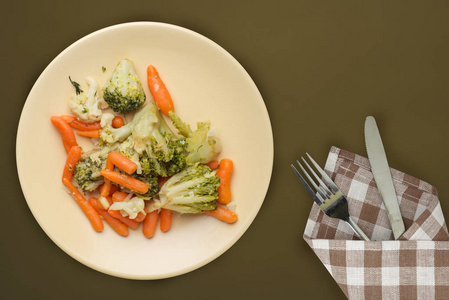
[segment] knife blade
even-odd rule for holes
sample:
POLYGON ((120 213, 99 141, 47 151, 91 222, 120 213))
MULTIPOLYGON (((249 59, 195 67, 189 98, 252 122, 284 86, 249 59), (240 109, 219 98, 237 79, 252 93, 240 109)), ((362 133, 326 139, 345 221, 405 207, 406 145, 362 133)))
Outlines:
POLYGON ((365 123, 365 142, 372 172, 381 197, 386 208, 387 213, 392 229, 395 240, 396 240, 406 231, 400 210, 398 201, 385 151, 377 125, 373 116, 367 116, 365 123))

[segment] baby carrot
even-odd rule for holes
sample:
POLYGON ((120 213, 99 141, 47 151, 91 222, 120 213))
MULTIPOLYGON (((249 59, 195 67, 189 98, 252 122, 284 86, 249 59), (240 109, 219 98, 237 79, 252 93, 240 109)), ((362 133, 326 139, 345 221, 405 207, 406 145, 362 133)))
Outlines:
POLYGON ((88 130, 80 131, 82 130, 78 130, 75 132, 79 135, 92 138, 99 138, 100 136, 100 130, 88 130))
POLYGON ((73 131, 67 123, 61 118, 57 116, 54 116, 50 118, 52 123, 60 133, 62 138, 63 144, 67 154, 68 154, 70 150, 73 146, 77 146, 75 135, 73 131))
POLYGON ((137 169, 137 164, 127 157, 120 153, 115 151, 108 153, 108 157, 107 159, 109 160, 116 166, 120 169, 124 171, 128 174, 130 174, 134 173, 137 169))
POLYGON ((78 162, 82 152, 80 147, 76 146, 73 146, 70 150, 68 154, 66 162, 64 166, 63 174, 62 179, 66 178, 70 181, 72 178, 75 167, 78 162))
POLYGON ((127 217, 123 217, 120 212, 121 211, 115 210, 113 210, 109 209, 108 212, 111 216, 119 220, 125 224, 130 228, 132 229, 136 229, 138 227, 139 223, 135 221, 130 219, 127 217))
POLYGON ((124 125, 125 125, 123 118, 119 116, 115 116, 113 120, 112 121, 112 127, 117 128, 119 128, 123 126, 124 125))
POLYGON ((214 170, 218 169, 219 165, 219 162, 215 160, 210 161, 209 163, 205 164, 207 166, 213 170, 214 170))
MULTIPOLYGON (((110 195, 111 195, 112 184, 110 180, 105 178, 104 180, 104 184, 100 187, 100 192, 101 196, 106 197, 110 195)), ((106 161, 106 170, 112 171, 114 169, 114 165, 112 161, 108 155, 108 157, 106 161)), ((118 191, 118 186, 117 189, 118 191)))
POLYGON ((97 211, 92 206, 71 182, 71 181, 64 177, 63 182, 69 189, 73 198, 75 199, 80 207, 86 215, 91 223, 94 229, 98 232, 99 232, 103 231, 104 227, 103 223, 97 211))
POLYGON ((144 219, 142 230, 145 237, 149 239, 153 237, 156 229, 158 218, 159 214, 157 210, 147 213, 145 220, 144 219))
POLYGON ((107 179, 120 185, 130 189, 137 193, 142 194, 144 194, 148 192, 148 185, 143 182, 139 180, 121 173, 113 171, 105 170, 103 170, 99 173, 107 179))
POLYGON ((103 218, 113 229, 115 231, 119 234, 126 237, 129 233, 128 227, 123 223, 119 220, 109 215, 107 211, 99 208, 102 207, 102 206, 96 198, 92 197, 89 200, 89 202, 97 211, 103 218))
POLYGON ((116 185, 111 184, 111 187, 109 192, 109 196, 112 196, 115 192, 119 191, 119 187, 116 185))
POLYGON ((160 214, 161 221, 160 224, 160 229, 162 232, 166 232, 167 231, 171 228, 172 218, 172 214, 173 214, 172 210, 162 208, 160 214))
POLYGON ((124 192, 116 191, 118 192, 115 192, 112 196, 112 201, 115 202, 122 202, 127 198, 129 194, 124 192))
POLYGON ((94 130, 98 130, 101 129, 100 121, 92 123, 85 123, 79 120, 75 117, 73 116, 64 115, 60 116, 64 121, 68 123, 69 126, 77 130, 86 131, 94 130))
POLYGON ((217 206, 217 210, 207 210, 202 212, 220 220, 230 224, 234 223, 238 220, 238 216, 233 212, 222 206, 217 206))
POLYGON ((155 102, 159 108, 164 114, 168 116, 170 110, 174 112, 174 105, 171 97, 164 83, 161 79, 155 67, 150 64, 147 69, 148 85, 151 93, 155 102))
POLYGON ((218 193, 219 195, 218 202, 222 204, 228 204, 231 200, 231 194, 230 183, 233 170, 233 164, 232 160, 228 159, 222 159, 219 164, 219 166, 218 170, 216 174, 220 179, 220 185, 218 188, 218 193))

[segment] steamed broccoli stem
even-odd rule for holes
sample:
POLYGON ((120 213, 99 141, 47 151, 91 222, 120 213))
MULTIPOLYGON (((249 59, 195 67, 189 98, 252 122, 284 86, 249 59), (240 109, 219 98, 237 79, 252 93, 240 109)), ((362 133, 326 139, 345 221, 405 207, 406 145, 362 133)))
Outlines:
POLYGON ((170 111, 169 114, 170 119, 172 120, 173 124, 181 135, 185 137, 190 137, 192 133, 192 131, 190 128, 190 126, 185 123, 172 111, 170 111))

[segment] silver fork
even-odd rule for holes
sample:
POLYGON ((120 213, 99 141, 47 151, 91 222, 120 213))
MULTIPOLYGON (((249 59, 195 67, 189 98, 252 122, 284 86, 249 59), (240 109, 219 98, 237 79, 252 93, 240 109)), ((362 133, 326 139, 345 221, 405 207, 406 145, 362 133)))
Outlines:
POLYGON ((331 217, 340 219, 348 223, 357 235, 362 239, 366 241, 370 240, 368 237, 354 221, 349 214, 348 207, 348 203, 346 198, 340 190, 331 179, 317 163, 313 159, 307 152, 306 154, 316 169, 321 174, 322 179, 318 176, 312 168, 302 156, 301 158, 306 166, 313 175, 318 183, 318 186, 316 183, 309 175, 305 169, 298 160, 296 161, 299 166, 306 177, 315 189, 315 193, 293 164, 291 166, 315 202, 325 214, 331 217))

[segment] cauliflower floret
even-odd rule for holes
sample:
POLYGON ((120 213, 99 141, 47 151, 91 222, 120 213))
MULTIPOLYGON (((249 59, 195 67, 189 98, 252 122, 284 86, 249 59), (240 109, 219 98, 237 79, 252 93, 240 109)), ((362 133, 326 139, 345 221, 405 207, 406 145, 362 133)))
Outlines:
POLYGON ((115 116, 113 114, 109 113, 104 113, 101 117, 101 119, 100 124, 102 128, 109 126, 112 126, 112 122, 115 116))
POLYGON ((88 123, 92 123, 100 120, 102 115, 102 109, 108 108, 108 104, 102 99, 98 97, 98 86, 94 79, 90 77, 86 77, 86 81, 89 86, 88 92, 84 92, 78 89, 76 93, 69 102, 69 107, 74 115, 78 117, 82 121, 88 123))
POLYGON ((135 219, 139 213, 139 212, 146 213, 145 210, 145 203, 143 199, 136 197, 135 197, 128 200, 126 199, 122 202, 116 202, 112 204, 109 208, 109 209, 114 210, 119 210, 123 217, 129 216, 130 219, 135 219))

